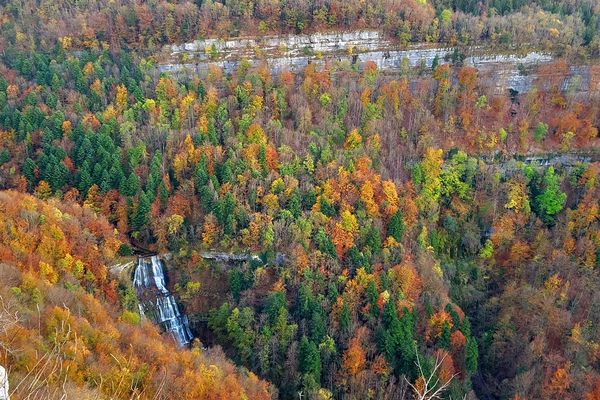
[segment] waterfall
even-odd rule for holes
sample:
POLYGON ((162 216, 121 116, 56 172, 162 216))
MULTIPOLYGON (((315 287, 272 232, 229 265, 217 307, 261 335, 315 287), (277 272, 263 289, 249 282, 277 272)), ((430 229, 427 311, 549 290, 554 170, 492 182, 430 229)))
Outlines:
POLYGON ((181 346, 189 344, 193 337, 189 327, 188 318, 180 312, 179 308, 173 296, 166 287, 163 264, 159 257, 155 255, 150 257, 139 257, 137 266, 134 277, 134 285, 140 299, 139 309, 142 317, 150 317, 158 324, 162 326, 165 331, 170 333, 181 346))
POLYGON ((0 365, 0 400, 9 400, 9 388, 8 375, 4 367, 0 365))

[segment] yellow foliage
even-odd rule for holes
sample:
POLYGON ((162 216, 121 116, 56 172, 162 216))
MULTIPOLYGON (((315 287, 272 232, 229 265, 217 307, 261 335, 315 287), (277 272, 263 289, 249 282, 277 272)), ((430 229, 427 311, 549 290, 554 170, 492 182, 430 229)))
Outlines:
POLYGON ((374 190, 372 185, 370 181, 366 181, 361 187, 361 199, 364 204, 366 209, 369 216, 375 218, 379 217, 379 208, 375 200, 374 195, 374 190))
POLYGON ((210 246, 214 243, 218 233, 218 227, 216 219, 212 215, 208 215, 204 223, 202 235, 202 241, 205 246, 210 246))
POLYGON ((184 219, 181 215, 177 214, 172 214, 174 215, 169 216, 166 221, 167 225, 167 232, 171 235, 173 235, 177 233, 180 229, 183 224, 184 220, 184 219))
POLYGON ((439 337, 442 333, 443 327, 447 324, 451 329, 453 325, 451 316, 447 312, 443 311, 439 311, 432 316, 429 320, 427 324, 427 337, 429 341, 434 337, 439 337))
POLYGON ((385 197, 386 203, 385 213, 389 216, 394 215, 398 211, 399 205, 399 197, 397 192, 395 183, 391 180, 387 180, 382 183, 382 190, 385 197))
POLYGON ((530 210, 529 198, 525 184, 522 182, 512 181, 508 183, 509 190, 508 195, 508 200, 506 204, 505 203, 505 208, 514 210, 517 213, 524 212, 526 215, 530 213, 531 209, 530 210))
POLYGON ((62 127, 63 133, 66 135, 70 133, 72 128, 72 125, 70 121, 66 120, 64 122, 63 120, 62 127))
POLYGON ((200 117, 198 120, 197 127, 198 131, 203 134, 207 134, 208 132, 208 119, 206 115, 204 114, 200 116, 200 117))
POLYGON ((261 145, 266 145, 267 141, 267 138, 262 128, 259 124, 255 123, 253 123, 248 129, 246 133, 247 136, 251 144, 252 143, 253 143, 261 145))
POLYGON ((193 141, 190 135, 188 134, 187 134, 185 139, 184 140, 184 149, 186 153, 189 162, 190 161, 194 159, 194 157, 195 149, 193 141))
POLYGON ((90 86, 90 89, 95 93, 100 96, 103 94, 103 89, 101 81, 99 79, 95 79, 90 86))
POLYGON ((43 200, 46 200, 52 196, 52 191, 49 184, 45 181, 43 180, 39 182, 39 183, 35 190, 35 196, 43 200))
POLYGON ((117 114, 115 109, 113 105, 111 104, 110 106, 109 104, 104 112, 102 117, 104 121, 108 121, 114 118, 116 118, 117 114))
POLYGON ((39 266, 40 270, 40 274, 44 280, 45 279, 49 284, 54 284, 58 282, 58 275, 54 269, 50 264, 43 262, 40 261, 39 266))
POLYGON ((347 150, 352 150, 359 146, 362 142, 362 138, 357 129, 353 129, 347 136, 345 140, 344 147, 347 150))
POLYGON ((83 69, 83 72, 85 76, 87 76, 91 75, 94 71, 94 67, 92 62, 87 62, 89 63, 86 63, 83 69))
POLYGON ((117 109, 121 112, 127 107, 128 93, 127 88, 123 85, 121 84, 117 86, 116 93, 116 103, 117 109))
POLYGON ((262 202, 263 204, 267 209, 270 213, 277 211, 279 208, 279 201, 278 196, 272 193, 268 193, 263 197, 262 202))
POLYGON ((358 231, 359 227, 357 219, 349 210, 344 210, 341 214, 341 219, 340 224, 342 228, 346 231, 351 233, 354 234, 358 231))
POLYGON ((61 46, 64 50, 68 50, 71 48, 72 44, 72 38, 69 36, 65 36, 60 39, 61 45, 61 46))

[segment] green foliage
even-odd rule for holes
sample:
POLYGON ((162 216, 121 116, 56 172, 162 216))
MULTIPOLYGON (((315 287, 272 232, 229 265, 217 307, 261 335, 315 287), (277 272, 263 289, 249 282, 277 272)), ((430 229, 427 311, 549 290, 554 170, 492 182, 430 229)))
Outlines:
POLYGON ((139 198, 137 206, 133 215, 131 219, 132 228, 136 231, 140 231, 147 226, 151 205, 150 201, 144 192, 142 192, 139 198))
POLYGON ((539 122, 534 131, 534 137, 535 141, 539 143, 543 141, 547 134, 549 129, 548 125, 542 122, 539 122))
MULTIPOLYGON (((99 41, 110 40, 110 50, 20 50, 31 43, 41 49, 45 43, 13 32, 16 23, 8 25, 2 62, 11 73, 0 81, 0 187, 34 191, 42 179, 49 184, 53 203, 63 195, 88 206, 84 213, 102 212, 121 233, 159 251, 174 248, 168 222, 178 221, 177 237, 184 245, 175 258, 195 257, 202 246, 229 252, 260 254, 263 260, 227 266, 228 287, 215 283, 202 262, 174 269, 176 294, 189 312, 210 305, 209 327, 230 358, 279 385, 280 397, 317 396, 319 386, 326 386, 332 397, 384 398, 402 375, 415 382, 415 352, 430 355, 442 348, 450 351, 455 366, 467 368, 452 384, 454 398, 470 390, 470 375, 478 371, 478 340, 487 328, 492 339, 480 339, 482 360, 498 351, 495 361, 514 356, 507 349, 522 338, 516 317, 507 329, 501 321, 520 305, 501 297, 506 289, 527 294, 519 302, 538 301, 560 316, 569 302, 541 285, 551 272, 582 289, 573 271, 554 271, 545 249, 570 252, 565 259, 594 268, 600 258, 593 233, 597 221, 582 223, 594 210, 596 172, 583 165, 570 170, 568 228, 551 225, 567 202, 553 168, 541 176, 532 165, 520 170, 497 160, 525 150, 527 137, 507 137, 523 127, 507 121, 502 99, 477 82, 467 94, 455 78, 468 71, 442 65, 437 55, 433 61, 434 79, 423 65, 412 70, 408 57, 403 59, 397 76, 383 76, 375 69, 337 63, 311 66, 304 74, 270 74, 261 66, 241 61, 237 72, 211 70, 204 83, 196 77, 154 74, 154 64, 128 48, 129 36, 145 40, 134 11, 116 11, 115 15, 126 12, 127 39, 97 32, 99 41), (352 339, 360 337, 367 353, 365 372, 350 379, 338 371, 352 339), (428 319, 444 305, 453 322, 444 322, 436 337, 424 337, 428 319), (359 190, 366 181, 372 186, 375 211, 366 207, 359 190), (390 202, 380 183, 388 179, 396 181, 399 198, 390 202), (469 318, 458 313, 457 303, 472 317, 494 310, 471 332, 469 318), (125 86, 129 94, 123 107, 115 107, 115 88, 125 86), (550 226, 543 233, 530 217, 530 199, 537 215, 550 226), (466 342, 463 355, 453 347, 456 330, 463 332, 466 342), (374 371, 381 354, 387 359, 389 371, 374 371), (260 127, 260 135, 246 136, 252 125, 260 127), (593 206, 578 208, 584 198, 593 206), (360 391, 365 378, 370 391, 360 391), (431 108, 439 99, 440 113, 431 108), (431 89, 440 86, 440 99, 431 89), (193 143, 183 140, 189 132, 193 143)), ((376 24, 398 42, 443 40, 458 46, 480 42, 466 26, 481 27, 496 45, 510 38, 507 27, 519 22, 483 13, 473 1, 418 1, 417 10, 384 9, 385 3, 346 8, 342 23, 329 8, 288 2, 280 17, 261 16, 261 30, 280 29, 302 30, 317 22, 329 28, 376 24), (468 25, 457 9, 478 13, 468 25)), ((520 96, 525 112, 518 120, 534 126, 535 150, 550 150, 557 144, 545 138, 568 113, 575 115, 569 146, 583 146, 585 127, 594 126, 594 109, 581 98, 576 107, 561 102, 560 92, 549 94, 539 87, 536 96, 520 96)), ((245 33, 239 17, 251 22, 260 8, 229 1, 219 5, 219 22, 205 20, 216 9, 205 2, 201 16, 196 5, 170 4, 164 33, 153 37, 149 51, 167 40, 180 40, 183 30, 202 25, 208 34, 218 26, 232 36, 245 33)), ((78 264, 71 271, 78 281, 64 283, 69 291, 111 291, 110 284, 94 290, 94 266, 78 264)), ((528 19, 544 18, 529 34, 542 32, 545 43, 565 9, 557 6, 553 15, 543 14, 549 3, 543 1, 528 19)), ((121 321, 137 326, 135 290, 118 287, 121 321)), ((579 341, 559 337, 581 361, 589 357, 581 343, 596 343, 598 338, 585 331, 579 341)), ((18 287, 14 294, 25 304, 44 302, 43 289, 18 287)), ((559 32, 575 44, 584 28, 594 38, 590 14, 580 30, 559 32)), ((38 260, 21 248, 18 260, 36 272, 38 260)), ((28 208, 27 227, 47 226, 28 208)), ((508 10, 523 4, 493 1, 488 5, 508 10)), ((485 365, 483 379, 491 379, 496 370, 485 365)), ((116 254, 131 256, 131 248, 122 244, 116 254)), ((152 14, 163 8, 161 1, 143 11, 152 14)), ((217 45, 208 49, 208 58, 219 58, 217 45)), ((448 58, 460 63, 462 56, 458 50, 448 58)), ((591 368, 585 361, 574 377, 591 368)), ((43 262, 53 260, 54 252, 49 248, 43 262)), ((570 332, 566 325, 557 332, 570 332)))
POLYGON ((241 308, 243 309, 234 308, 226 321, 225 328, 228 336, 237 352, 239 360, 242 362, 248 362, 252 354, 252 346, 254 339, 254 333, 252 329, 253 319, 254 318, 252 309, 248 307, 241 308))
POLYGON ((468 372, 472 374, 477 371, 479 352, 478 354, 478 346, 476 340, 473 338, 469 338, 466 345, 465 350, 465 365, 468 372))
POLYGON ((10 152, 7 150, 9 149, 4 149, 0 150, 0 166, 2 166, 2 164, 5 164, 10 161, 10 152))
POLYGON ((414 371, 413 362, 415 358, 414 325, 413 313, 405 309, 401 319, 398 318, 398 312, 394 301, 388 301, 384 307, 383 312, 383 320, 385 329, 379 331, 378 338, 379 347, 386 357, 389 363, 399 372, 412 376, 414 371))
POLYGON ((500 128, 499 133, 500 141, 502 142, 506 142, 507 136, 508 138, 508 134, 507 132, 504 128, 500 128))
POLYGON ((352 322, 350 314, 350 310, 346 302, 344 302, 339 318, 339 323, 341 331, 344 332, 349 333, 350 331, 351 326, 352 322))
POLYGON ((316 344, 305 336, 303 336, 300 342, 299 349, 299 368, 301 373, 311 375, 316 382, 320 382, 321 368, 321 362, 319 350, 316 344))
POLYGON ((330 256, 335 259, 337 258, 337 253, 335 247, 329 234, 326 233, 324 229, 320 228, 315 237, 315 242, 318 249, 322 252, 330 256))
POLYGON ((405 227, 403 222, 402 215, 401 211, 397 211, 390 219, 387 226, 387 232, 388 236, 392 236, 396 241, 401 242, 404 232, 405 227))
POLYGON ((477 100, 475 104, 475 106, 479 109, 481 109, 487 107, 488 103, 488 101, 487 96, 483 95, 481 95, 477 100))
POLYGON ((485 244, 481 249, 479 255, 482 259, 489 259, 493 257, 494 251, 492 241, 488 239, 489 240, 486 240, 485 244))
POLYGON ((546 171, 543 180, 543 191, 535 199, 540 216, 545 222, 550 223, 554 221, 554 216, 562 210, 566 201, 567 195, 560 190, 560 181, 558 176, 556 176, 553 167, 549 167, 546 171))
POLYGON ((134 288, 128 285, 120 285, 119 290, 120 297, 121 299, 121 303, 126 310, 133 311, 137 311, 138 307, 138 303, 137 294, 134 288))
POLYGON ((118 250, 117 253, 120 256, 131 256, 132 254, 132 250, 130 246, 124 243, 120 245, 118 250))
POLYGON ((453 15, 452 11, 448 9, 444 9, 441 13, 440 15, 440 19, 443 24, 447 24, 451 22, 452 16, 453 15))
POLYGON ((319 97, 319 101, 322 107, 327 107, 331 102, 331 97, 326 93, 324 93, 319 97))
POLYGON ((121 320, 126 323, 132 325, 139 325, 141 320, 141 318, 139 314, 135 312, 129 311, 125 311, 124 310, 121 316, 121 320))

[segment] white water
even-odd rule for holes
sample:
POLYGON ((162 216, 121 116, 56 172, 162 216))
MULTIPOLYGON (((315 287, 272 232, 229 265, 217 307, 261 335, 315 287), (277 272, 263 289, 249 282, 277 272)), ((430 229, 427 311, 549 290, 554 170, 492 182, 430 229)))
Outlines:
POLYGON ((134 286, 138 293, 138 297, 146 299, 149 297, 155 299, 150 301, 140 301, 139 307, 141 317, 148 315, 154 316, 155 322, 163 327, 165 331, 171 333, 177 342, 182 346, 189 344, 193 337, 189 327, 188 317, 180 313, 179 308, 173 296, 166 287, 163 265, 158 256, 153 256, 149 257, 139 257, 134 277, 134 286))

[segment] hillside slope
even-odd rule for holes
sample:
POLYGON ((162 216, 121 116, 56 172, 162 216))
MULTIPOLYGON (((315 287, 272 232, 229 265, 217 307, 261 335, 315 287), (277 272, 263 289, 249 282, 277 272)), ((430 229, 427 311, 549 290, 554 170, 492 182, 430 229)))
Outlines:
POLYGON ((228 398, 271 399, 271 386, 245 370, 240 370, 230 363, 219 349, 204 351, 197 347, 190 350, 177 348, 169 337, 161 336, 153 325, 140 319, 137 314, 121 308, 117 303, 125 303, 126 294, 107 273, 106 265, 111 261, 121 242, 116 231, 106 220, 87 208, 72 203, 46 202, 25 194, 4 190, 0 195, 0 322, 0 364, 6 366, 10 377, 11 399, 172 399, 175 387, 179 399, 223 399, 228 398))

